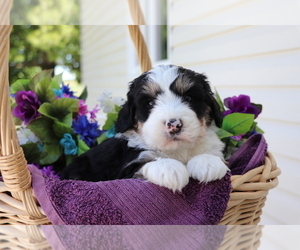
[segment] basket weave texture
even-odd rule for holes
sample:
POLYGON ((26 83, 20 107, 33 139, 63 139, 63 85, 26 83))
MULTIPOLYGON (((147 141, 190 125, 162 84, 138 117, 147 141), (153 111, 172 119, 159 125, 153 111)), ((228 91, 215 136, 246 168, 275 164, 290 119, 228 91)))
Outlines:
MULTIPOLYGON (((34 197, 31 186, 31 177, 27 167, 27 163, 21 147, 19 146, 10 108, 8 74, 9 37, 12 26, 6 25, 0 25, 0 126, 0 168, 3 181, 0 181, 0 224, 26 224, 30 225, 49 224, 49 221, 34 197)), ((265 164, 242 175, 236 175, 231 177, 232 185, 232 191, 226 212, 220 224, 233 225, 258 224, 263 207, 269 190, 277 186, 279 181, 277 177, 280 173, 280 169, 277 166, 274 158, 270 152, 269 152, 265 160, 265 164)), ((148 71, 151 67, 151 63, 145 43, 138 25, 130 25, 129 32, 136 47, 142 71, 148 71)), ((0 1, 3 7, 1 11, 5 13, 9 12, 12 1, 0 1)), ((1 24, 8 23, 8 15, 4 15, 1 24)), ((138 1, 128 1, 131 5, 138 1)), ((140 15, 138 19, 145 20, 140 15)))

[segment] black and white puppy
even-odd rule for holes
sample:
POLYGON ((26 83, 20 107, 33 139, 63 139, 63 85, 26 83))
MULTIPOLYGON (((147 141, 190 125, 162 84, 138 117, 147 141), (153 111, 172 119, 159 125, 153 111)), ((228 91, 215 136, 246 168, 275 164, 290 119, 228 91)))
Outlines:
POLYGON ((188 182, 190 176, 202 182, 207 182, 222 178, 228 170, 223 160, 222 150, 224 146, 215 133, 222 122, 221 113, 205 76, 182 67, 170 65, 163 65, 154 68, 140 76, 131 82, 127 96, 127 102, 123 105, 115 125, 117 133, 116 137, 107 140, 75 159, 62 173, 62 179, 76 179, 92 181, 101 181, 125 178, 145 178, 151 182, 168 188, 174 191, 182 189, 188 182))

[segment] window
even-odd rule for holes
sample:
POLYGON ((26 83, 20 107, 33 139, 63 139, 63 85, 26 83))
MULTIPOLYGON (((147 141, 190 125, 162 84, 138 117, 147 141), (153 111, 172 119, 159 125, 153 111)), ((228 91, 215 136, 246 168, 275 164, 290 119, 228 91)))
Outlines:
POLYGON ((151 1, 147 1, 143 9, 146 21, 148 25, 145 28, 144 33, 148 46, 150 55, 152 60, 154 64, 163 60, 168 60, 168 37, 167 14, 167 0, 153 0, 151 1))

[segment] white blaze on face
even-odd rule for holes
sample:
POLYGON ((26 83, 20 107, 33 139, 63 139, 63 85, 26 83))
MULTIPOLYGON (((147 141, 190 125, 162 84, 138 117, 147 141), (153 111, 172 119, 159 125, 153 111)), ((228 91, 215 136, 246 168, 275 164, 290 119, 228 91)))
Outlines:
POLYGON ((198 118, 195 112, 191 109, 187 103, 183 102, 180 96, 176 95, 170 90, 170 86, 178 76, 177 67, 173 67, 166 70, 166 67, 159 67, 149 71, 152 72, 149 76, 149 82, 159 85, 161 92, 157 97, 153 108, 147 120, 141 128, 142 136, 147 145, 154 149, 158 149, 164 151, 171 151, 176 150, 180 147, 189 148, 193 147, 199 138, 205 133, 206 129, 205 122, 201 122, 198 118), (182 121, 182 127, 179 133, 175 134, 171 134, 166 125, 171 119, 176 119, 182 121))
POLYGON ((148 72, 150 72, 149 77, 149 81, 157 84, 161 87, 162 90, 170 89, 169 88, 171 84, 178 76, 178 67, 175 66, 171 67, 167 65, 161 65, 161 66, 153 68, 153 69, 148 72))

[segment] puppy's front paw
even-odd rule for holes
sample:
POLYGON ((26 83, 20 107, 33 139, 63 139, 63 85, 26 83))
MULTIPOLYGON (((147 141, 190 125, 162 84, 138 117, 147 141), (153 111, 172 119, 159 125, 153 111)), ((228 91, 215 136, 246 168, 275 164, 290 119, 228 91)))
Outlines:
POLYGON ((177 190, 181 191, 183 187, 187 185, 189 180, 189 174, 185 166, 180 162, 173 159, 158 158, 156 161, 149 162, 142 167, 141 172, 145 178, 151 182, 161 186, 167 187, 175 192, 177 190))
POLYGON ((208 154, 203 154, 194 157, 188 162, 187 167, 188 172, 191 177, 200 181, 201 182, 208 182, 219 179, 223 178, 228 170, 229 170, 227 166, 225 164, 220 157, 214 155, 208 154))

